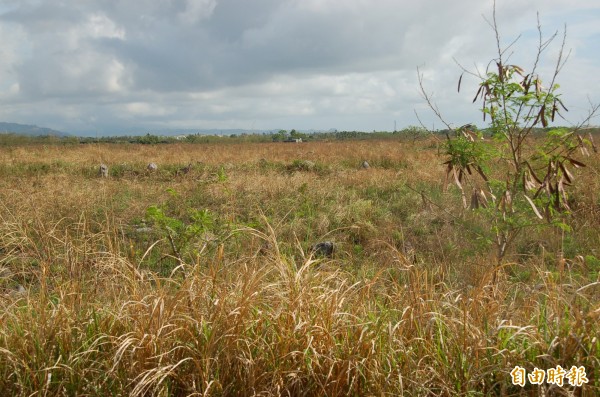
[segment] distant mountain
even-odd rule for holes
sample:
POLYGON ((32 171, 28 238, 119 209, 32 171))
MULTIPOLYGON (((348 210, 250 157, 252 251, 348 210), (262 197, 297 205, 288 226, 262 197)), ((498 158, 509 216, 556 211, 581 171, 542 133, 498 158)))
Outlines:
POLYGON ((44 136, 49 135, 62 137, 63 136, 69 136, 69 134, 59 131, 48 128, 35 126, 36 125, 29 125, 14 123, 0 122, 0 133, 13 133, 21 135, 36 136, 44 136))

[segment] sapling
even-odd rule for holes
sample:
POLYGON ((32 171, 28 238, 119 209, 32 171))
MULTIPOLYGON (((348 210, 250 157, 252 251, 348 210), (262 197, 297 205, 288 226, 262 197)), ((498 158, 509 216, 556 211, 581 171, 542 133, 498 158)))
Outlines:
POLYGON ((596 150, 592 136, 583 134, 584 128, 598 111, 599 105, 593 103, 587 117, 579 124, 570 128, 548 128, 553 121, 568 111, 559 92, 557 77, 569 56, 565 52, 566 28, 563 34, 555 66, 549 79, 543 81, 540 75, 540 58, 558 36, 558 32, 544 40, 538 16, 538 44, 533 56, 533 65, 528 69, 509 63, 508 51, 516 41, 504 47, 501 43, 494 5, 493 19, 489 23, 495 33, 497 50, 496 58, 489 62, 486 72, 470 71, 463 67, 458 83, 459 93, 464 74, 474 76, 479 81, 473 102, 480 104, 484 122, 489 123, 485 134, 471 123, 455 129, 445 121, 438 107, 424 88, 422 75, 419 71, 419 81, 421 92, 428 105, 449 130, 442 152, 446 169, 444 187, 454 184, 462 196, 463 206, 479 213, 489 221, 497 265, 502 264, 510 246, 522 231, 531 227, 557 227, 563 230, 569 230, 567 215, 571 209, 569 189, 575 181, 575 169, 585 167, 585 163, 577 156, 590 154, 590 149, 596 150))

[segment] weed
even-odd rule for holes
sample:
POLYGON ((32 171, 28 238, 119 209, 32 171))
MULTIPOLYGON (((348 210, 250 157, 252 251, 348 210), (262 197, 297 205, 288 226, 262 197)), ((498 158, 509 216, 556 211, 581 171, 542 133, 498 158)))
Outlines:
MULTIPOLYGON (((0 390, 7 395, 294 395, 503 395, 538 392, 530 387, 512 386, 509 373, 516 364, 528 369, 583 365, 590 380, 580 391, 592 395, 599 392, 598 257, 596 238, 600 220, 595 214, 599 173, 581 174, 580 206, 571 215, 573 230, 567 240, 560 234, 535 231, 517 237, 519 262, 506 264, 499 273, 495 289, 489 289, 491 248, 475 237, 484 234, 486 223, 472 213, 457 217, 462 205, 460 195, 442 195, 440 181, 444 175, 430 141, 401 143, 389 140, 303 142, 300 155, 298 146, 268 143, 202 144, 202 164, 185 177, 174 174, 183 159, 198 158, 201 146, 175 143, 166 147, 151 145, 40 147, 0 146, 0 366, 0 390), (100 150, 106 164, 131 164, 104 181, 95 175, 100 150), (310 257, 310 247, 325 241, 336 242, 333 257, 310 257), (325 171, 287 170, 299 158, 308 158, 325 171), (149 159, 161 165, 154 175, 144 174, 149 159), (364 172, 356 167, 364 157, 375 165, 364 172), (228 179, 220 183, 215 176, 222 165, 228 179), (377 166, 377 158, 389 158, 390 167, 377 166), (404 160, 408 168, 397 167, 404 160)), ((589 158, 588 168, 600 169, 597 158, 589 158)))

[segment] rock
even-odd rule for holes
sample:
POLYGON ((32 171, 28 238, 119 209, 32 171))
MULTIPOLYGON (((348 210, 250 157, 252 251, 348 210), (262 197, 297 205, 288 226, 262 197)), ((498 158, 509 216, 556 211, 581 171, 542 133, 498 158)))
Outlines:
POLYGON ((314 245, 310 247, 310 253, 316 257, 328 258, 332 258, 334 253, 334 243, 329 241, 324 241, 326 242, 321 242, 314 245))
POLYGON ((101 163, 99 169, 99 176, 104 178, 108 178, 109 174, 108 173, 109 170, 107 165, 103 163, 101 163))

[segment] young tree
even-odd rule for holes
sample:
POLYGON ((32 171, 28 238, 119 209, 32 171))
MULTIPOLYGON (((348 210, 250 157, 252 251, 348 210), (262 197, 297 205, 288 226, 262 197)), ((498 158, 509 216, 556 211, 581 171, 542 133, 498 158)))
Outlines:
POLYGON ((588 116, 578 125, 571 128, 548 129, 549 124, 567 110, 558 91, 557 77, 568 58, 565 54, 566 28, 562 38, 560 49, 552 75, 544 82, 539 74, 541 56, 558 36, 558 32, 544 40, 538 16, 537 28, 539 39, 534 55, 533 65, 528 70, 508 62, 508 51, 516 41, 506 46, 502 46, 494 5, 492 21, 488 21, 495 34, 497 51, 496 58, 490 62, 485 73, 470 71, 464 68, 458 82, 459 93, 463 75, 468 74, 480 80, 473 102, 480 102, 484 121, 488 123, 491 137, 484 139, 482 132, 471 124, 454 129, 444 119, 439 109, 425 89, 421 72, 418 73, 421 93, 431 109, 451 132, 443 146, 446 170, 445 188, 450 182, 457 186, 462 196, 464 207, 477 211, 487 218, 491 226, 492 241, 496 248, 497 264, 501 264, 509 247, 519 233, 529 227, 551 225, 568 228, 564 215, 570 211, 568 189, 575 180, 573 169, 586 166, 577 156, 578 152, 589 156, 589 147, 596 151, 591 134, 584 137, 582 129, 598 111, 599 105, 592 105, 588 116), (543 139, 533 137, 534 131, 543 130, 543 139))

